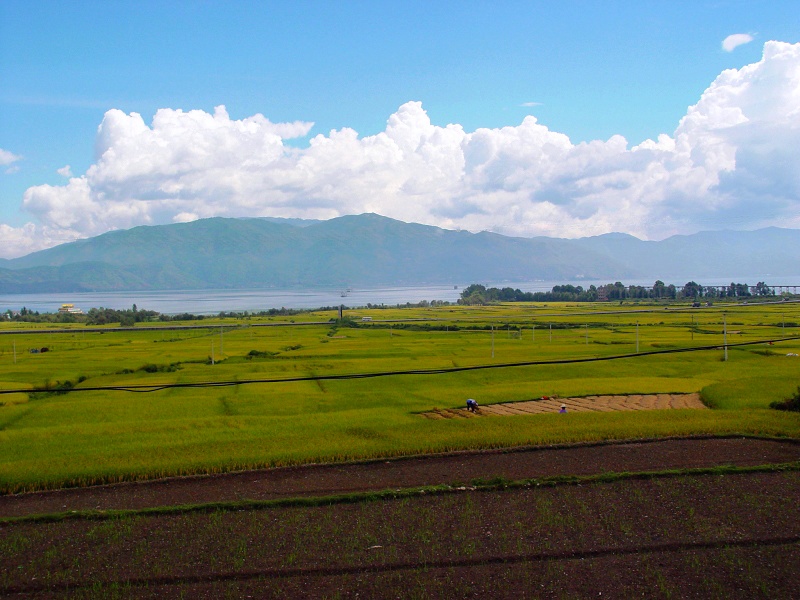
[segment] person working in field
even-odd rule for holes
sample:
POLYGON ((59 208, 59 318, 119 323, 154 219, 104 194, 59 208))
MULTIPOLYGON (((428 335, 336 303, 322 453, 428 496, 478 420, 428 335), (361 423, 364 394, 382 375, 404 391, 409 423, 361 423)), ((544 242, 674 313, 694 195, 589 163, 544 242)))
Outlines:
POLYGON ((562 404, 560 408, 559 413, 564 414, 562 413, 567 413, 567 408, 565 404, 562 404))
POLYGON ((471 412, 476 412, 478 409, 478 404, 475 400, 470 398, 471 399, 467 399, 467 409, 471 412))

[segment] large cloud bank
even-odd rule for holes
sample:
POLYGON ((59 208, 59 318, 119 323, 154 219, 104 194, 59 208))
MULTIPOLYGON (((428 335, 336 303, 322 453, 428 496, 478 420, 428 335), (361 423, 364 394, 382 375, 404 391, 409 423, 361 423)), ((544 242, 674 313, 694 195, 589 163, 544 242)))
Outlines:
POLYGON ((800 226, 800 44, 766 42, 760 62, 722 72, 684 116, 671 136, 664 134, 631 148, 622 136, 578 144, 527 116, 518 126, 467 132, 457 123, 443 127, 432 124, 420 102, 407 102, 389 117, 385 131, 365 138, 348 128, 313 137, 306 148, 293 147, 284 141, 308 135, 313 123, 273 123, 261 115, 233 121, 221 105, 213 113, 160 109, 149 126, 139 114, 109 110, 97 130, 96 161, 86 173, 61 186, 41 185, 26 190, 23 206, 37 221, 19 229, 0 226, 10 256, 78 237, 92 236, 116 228, 184 221, 211 216, 275 216, 325 219, 341 215, 374 212, 402 220, 470 230, 493 230, 507 235, 577 237, 621 230, 646 239, 661 239, 673 234, 723 228, 748 229, 769 225, 800 226))

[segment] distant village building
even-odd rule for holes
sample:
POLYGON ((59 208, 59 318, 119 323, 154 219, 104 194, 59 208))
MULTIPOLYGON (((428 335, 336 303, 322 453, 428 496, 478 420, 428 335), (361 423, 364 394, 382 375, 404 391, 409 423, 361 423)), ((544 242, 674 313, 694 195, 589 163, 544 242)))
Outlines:
POLYGON ((70 314, 79 315, 84 314, 80 308, 76 308, 73 304, 62 304, 58 311, 59 313, 64 314, 70 314))

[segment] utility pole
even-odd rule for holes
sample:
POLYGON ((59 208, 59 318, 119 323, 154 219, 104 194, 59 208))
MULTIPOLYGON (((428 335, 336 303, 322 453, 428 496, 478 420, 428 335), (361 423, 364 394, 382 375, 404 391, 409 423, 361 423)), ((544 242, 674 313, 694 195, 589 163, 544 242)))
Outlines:
POLYGON ((533 324, 532 327, 532 341, 535 342, 535 324, 533 324))
POLYGON ((637 320, 636 325, 636 353, 639 353, 639 324, 637 320))
POLYGON ((212 339, 211 346, 211 355, 212 365, 216 364, 215 363, 214 354, 214 343, 212 339))
POLYGON ((728 361, 727 333, 726 320, 726 319, 725 315, 723 315, 723 330, 724 352, 724 361, 728 361))

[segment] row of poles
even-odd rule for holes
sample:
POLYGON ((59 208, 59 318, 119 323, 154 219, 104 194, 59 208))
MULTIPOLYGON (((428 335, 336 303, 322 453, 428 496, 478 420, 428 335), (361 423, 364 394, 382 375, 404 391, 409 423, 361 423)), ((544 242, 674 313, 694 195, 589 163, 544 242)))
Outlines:
MULTIPOLYGON (((725 316, 723 313, 723 329, 724 353, 724 359, 726 362, 728 358, 727 349, 727 329, 725 316)), ((220 325, 220 355, 224 356, 224 328, 220 325)), ((639 353, 639 324, 637 321, 636 326, 636 352, 639 353)), ((211 345, 211 361, 213 366, 215 363, 215 352, 214 341, 212 338, 211 345)), ((492 334, 491 357, 495 358, 494 347, 494 327, 492 324, 492 334)), ((16 356, 16 343, 13 341, 13 360, 15 365, 17 363, 16 356)), ((692 335, 692 341, 694 338, 694 327, 695 329, 694 315, 692 315, 692 325, 691 329, 692 335)), ((586 343, 588 346, 588 324, 585 324, 585 335, 586 343)), ((552 342, 552 322, 549 325, 549 341, 552 342)), ((532 325, 532 341, 535 341, 535 332, 536 326, 532 325)), ((785 317, 782 324, 785 332, 785 317)), ((393 333, 390 327, 390 338, 393 333)))
MULTIPOLYGON (((727 332, 727 328, 725 315, 723 315, 723 335, 724 357, 724 361, 728 361, 727 332)), ((491 333, 491 358, 495 359, 494 344, 494 327, 492 324, 491 333)), ((639 324, 637 321, 636 326, 636 353, 639 353, 639 324)), ((585 337, 586 343, 588 346, 588 323, 585 326, 585 337)), ((552 342, 552 324, 549 324, 549 341, 552 342)), ((532 327, 532 341, 535 341, 535 324, 532 327)), ((692 339, 693 341, 694 327, 694 318, 692 315, 692 339)))
MULTIPOLYGON (((723 313, 723 333, 724 361, 728 361, 727 332, 726 316, 723 313)), ((224 329, 220 326, 220 355, 224 355, 224 329)), ((491 358, 495 359, 494 336, 494 327, 492 324, 491 333, 491 358)), ((640 349, 639 338, 639 323, 636 321, 636 352, 638 353, 640 349)), ((212 338, 211 347, 211 360, 213 366, 215 363, 214 342, 212 338)), ((692 325, 691 329, 692 341, 694 338, 694 330, 695 326, 694 315, 692 315, 692 325)), ((549 332, 549 341, 552 342, 552 322, 548 326, 549 332)), ((588 346, 588 324, 585 324, 585 337, 586 343, 588 346)), ((532 325, 532 341, 535 341, 535 332, 536 326, 532 325)), ((16 350, 14 344, 14 362, 16 365, 16 350)), ((785 318, 782 324, 785 331, 785 318)), ((392 330, 390 326, 390 338, 392 335, 392 330)))

